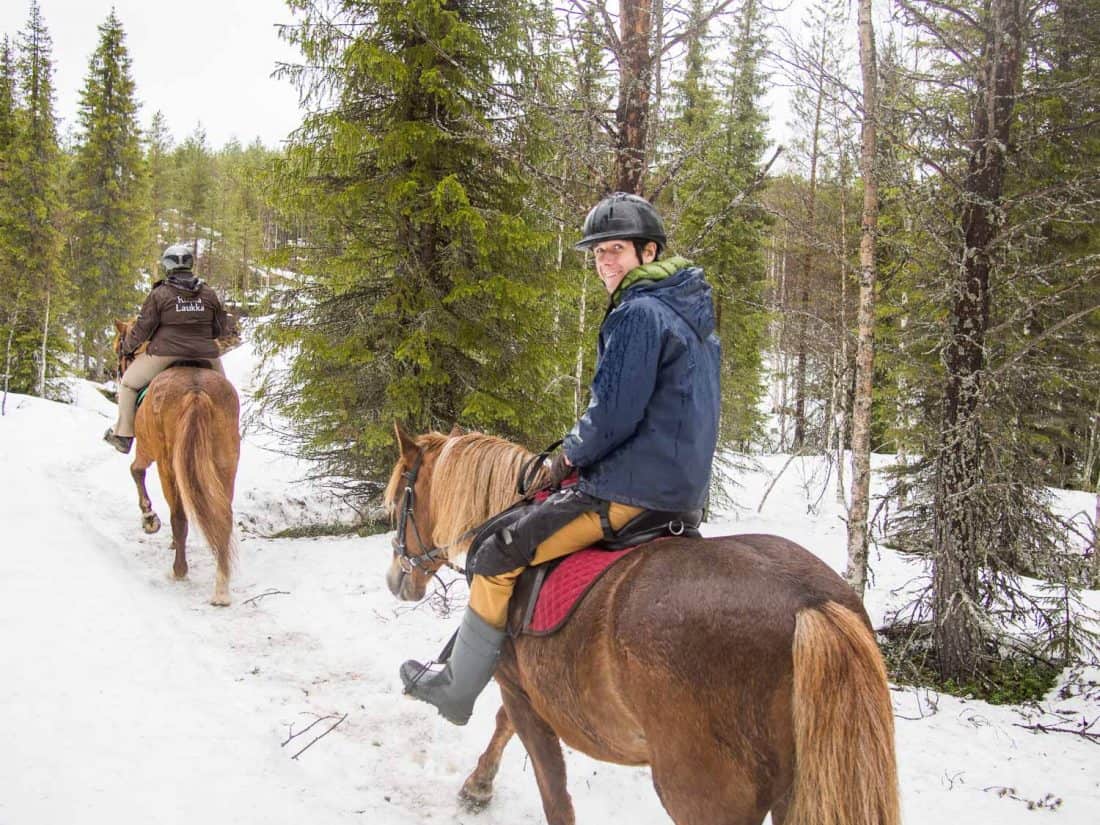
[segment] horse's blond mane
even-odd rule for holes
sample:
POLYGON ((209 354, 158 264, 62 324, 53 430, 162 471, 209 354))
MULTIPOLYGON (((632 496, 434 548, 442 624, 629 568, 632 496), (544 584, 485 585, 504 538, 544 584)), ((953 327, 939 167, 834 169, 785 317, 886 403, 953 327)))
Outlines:
MULTIPOLYGON (((534 455, 522 447, 498 437, 475 432, 452 436, 434 432, 417 437, 416 444, 425 452, 425 460, 435 454, 430 481, 430 515, 433 526, 432 541, 436 546, 445 547, 452 545, 469 530, 517 501, 516 485, 522 466, 534 455)), ((403 486, 402 474, 407 469, 402 459, 394 469, 385 494, 385 503, 392 517, 399 503, 403 486)), ((459 553, 465 550, 469 537, 450 552, 459 553)))

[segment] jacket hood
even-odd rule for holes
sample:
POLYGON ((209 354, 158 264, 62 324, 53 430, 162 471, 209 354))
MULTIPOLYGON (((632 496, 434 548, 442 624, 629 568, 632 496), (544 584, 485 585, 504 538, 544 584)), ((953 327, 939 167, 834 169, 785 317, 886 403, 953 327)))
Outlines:
POLYGON ((192 292, 198 291, 202 285, 202 281, 196 276, 189 273, 187 275, 174 273, 167 276, 166 282, 176 287, 192 292))
POLYGON ((627 300, 636 295, 647 295, 658 299, 679 315, 702 340, 715 331, 716 323, 711 288, 704 278, 702 269, 694 266, 687 266, 668 278, 654 282, 641 281, 631 287, 622 299, 627 300))

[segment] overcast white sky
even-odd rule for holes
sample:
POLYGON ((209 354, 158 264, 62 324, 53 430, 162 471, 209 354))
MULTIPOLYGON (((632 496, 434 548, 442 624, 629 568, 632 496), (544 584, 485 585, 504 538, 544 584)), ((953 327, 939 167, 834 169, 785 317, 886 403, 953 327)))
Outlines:
MULTIPOLYGON (((296 92, 289 83, 269 77, 277 61, 294 61, 298 53, 278 38, 274 24, 294 22, 283 0, 39 0, 41 11, 53 42, 55 109, 63 131, 74 124, 80 92, 99 36, 98 29, 114 7, 125 31, 141 112, 141 123, 146 127, 157 110, 164 112, 177 143, 202 124, 211 148, 219 148, 235 136, 244 145, 258 137, 267 145, 275 148, 300 121, 296 92)), ((1 0, 0 5, 0 35, 7 34, 13 42, 27 23, 30 0, 1 0)))
MULTIPOLYGON (((301 122, 297 93, 287 81, 270 78, 277 61, 297 62, 299 53, 277 37, 276 24, 295 22, 283 0, 38 0, 53 42, 55 106, 63 134, 75 124, 79 96, 98 37, 98 29, 114 6, 124 28, 141 110, 141 124, 147 127, 155 111, 163 111, 177 143, 202 125, 211 148, 220 148, 234 137, 244 145, 257 138, 273 149, 301 122)), ((771 139, 787 143, 792 130, 788 91, 780 87, 782 79, 773 74, 765 104, 772 110, 771 139)), ((0 0, 0 35, 6 34, 13 40, 26 25, 30 0, 0 0)), ((790 0, 779 16, 784 25, 795 29, 809 0, 790 0)), ((854 26, 847 34, 854 51, 856 43, 854 26)))

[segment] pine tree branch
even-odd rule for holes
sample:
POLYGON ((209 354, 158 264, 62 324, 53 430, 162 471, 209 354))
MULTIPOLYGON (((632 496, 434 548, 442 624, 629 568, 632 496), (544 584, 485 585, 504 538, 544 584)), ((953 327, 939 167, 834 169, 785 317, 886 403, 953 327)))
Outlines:
POLYGON ((781 145, 776 147, 775 151, 772 156, 763 167, 758 169, 752 181, 723 208, 709 218, 699 233, 686 248, 689 255, 697 254, 704 239, 719 223, 727 219, 741 204, 746 198, 757 190, 763 185, 772 166, 785 148, 781 145))

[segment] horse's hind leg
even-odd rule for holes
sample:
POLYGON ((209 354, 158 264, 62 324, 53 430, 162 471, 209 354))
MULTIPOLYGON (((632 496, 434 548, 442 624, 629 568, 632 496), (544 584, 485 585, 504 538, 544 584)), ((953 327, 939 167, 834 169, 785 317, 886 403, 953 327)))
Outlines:
POLYGON ((476 769, 466 779, 459 793, 459 798, 466 809, 474 811, 479 810, 490 802, 493 791, 493 782, 498 770, 503 750, 516 731, 503 704, 496 714, 496 726, 489 745, 479 759, 476 769))
POLYGON ((566 786, 566 770, 559 738, 544 720, 535 713, 527 699, 521 695, 514 693, 502 684, 501 691, 505 709, 531 760, 541 796, 548 825, 575 825, 575 817, 571 799, 566 786))
MULTIPOLYGON (((767 813, 770 801, 768 792, 759 788, 754 765, 746 764, 724 749, 702 748, 699 743, 685 740, 682 732, 678 737, 669 735, 651 755, 651 772, 656 791, 671 820, 677 825, 761 825, 767 813)), ((685 725, 685 729, 706 730, 685 725)))
POLYGON ((162 489, 170 510, 170 521, 172 529, 172 547, 175 552, 175 556, 173 564, 173 574, 177 580, 186 578, 188 571, 188 566, 186 558, 186 543, 188 532, 188 522, 180 494, 173 475, 171 469, 165 466, 166 462, 162 462, 157 464, 161 483, 162 489))
POLYGON ((143 452, 139 441, 136 450, 135 459, 131 466, 131 474, 137 488, 139 505, 142 515, 142 527, 145 533, 150 534, 156 533, 161 527, 160 519, 153 510, 146 486, 146 471, 154 461, 143 452))

